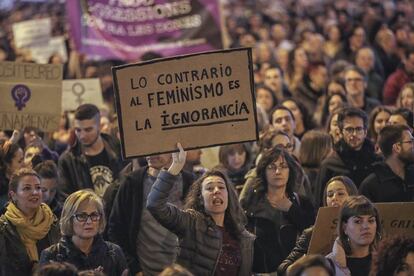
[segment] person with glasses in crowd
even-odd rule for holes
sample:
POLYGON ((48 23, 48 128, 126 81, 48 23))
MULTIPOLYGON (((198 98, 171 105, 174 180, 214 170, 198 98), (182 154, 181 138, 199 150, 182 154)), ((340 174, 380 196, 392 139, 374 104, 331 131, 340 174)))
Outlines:
POLYGON ((273 149, 271 148, 278 147, 283 149, 293 158, 295 162, 296 180, 295 185, 293 191, 298 193, 302 195, 311 195, 311 185, 305 171, 301 166, 298 160, 292 154, 294 148, 289 136, 286 132, 279 130, 268 129, 261 135, 258 144, 259 148, 259 152, 256 158, 255 167, 248 171, 245 177, 246 180, 243 186, 243 188, 239 196, 239 200, 246 196, 246 195, 250 189, 253 189, 256 180, 257 174, 256 167, 265 152, 273 149))
POLYGON ((30 275, 37 266, 39 259, 40 252, 45 248, 58 241, 60 236, 57 220, 49 206, 42 202, 41 180, 39 175, 31 169, 25 168, 21 168, 12 175, 9 184, 9 195, 10 201, 6 208, 5 214, 0 217, 0 275, 30 275))
POLYGON ((368 85, 367 82, 367 77, 365 73, 361 68, 354 66, 348 66, 344 71, 345 84, 346 92, 348 103, 351 107, 360 108, 368 114, 377 106, 381 104, 377 99, 366 96, 366 90, 368 85))
POLYGON ((74 265, 80 270, 93 270, 102 272, 108 275, 121 275, 127 267, 126 259, 121 249, 118 245, 103 240, 101 234, 104 230, 106 223, 102 201, 99 196, 89 189, 84 189, 73 193, 67 197, 64 204, 60 221, 60 225, 62 236, 59 242, 44 250, 41 254, 40 261, 40 265, 44 265, 52 262, 66 262, 74 265))
POLYGON ((361 183, 372 171, 372 164, 381 159, 376 155, 374 145, 367 137, 367 131, 368 121, 366 113, 358 108, 350 107, 346 107, 339 112, 338 117, 338 126, 342 136, 341 140, 335 145, 334 150, 329 157, 324 160, 321 165, 320 172, 317 178, 315 190, 317 196, 316 200, 321 200, 323 191, 328 180, 337 175, 342 175, 350 177, 358 188, 361 183))
POLYGON ((414 161, 414 138, 408 126, 398 124, 386 126, 381 130, 378 142, 380 148, 386 160, 373 165, 373 171, 362 183, 360 187, 360 193, 374 202, 409 202, 414 200, 414 175, 412 174, 414 161))
POLYGON ((295 185, 296 173, 296 165, 294 159, 284 150, 278 147, 275 147, 270 150, 263 153, 256 170, 257 174, 254 185, 247 192, 243 199, 241 199, 241 204, 248 218, 248 222, 247 229, 256 235, 254 250, 253 272, 258 273, 275 273, 279 265, 287 256, 293 248, 297 237, 305 228, 310 226, 314 221, 314 209, 310 200, 304 196, 296 194, 293 190, 295 185))

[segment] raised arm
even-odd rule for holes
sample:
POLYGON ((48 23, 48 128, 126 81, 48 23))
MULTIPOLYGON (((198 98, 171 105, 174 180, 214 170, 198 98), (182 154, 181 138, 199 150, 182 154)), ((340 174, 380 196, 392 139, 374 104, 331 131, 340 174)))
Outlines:
POLYGON ((158 176, 152 188, 147 201, 147 208, 157 221, 162 225, 179 236, 183 235, 190 225, 191 215, 187 212, 182 211, 174 205, 167 202, 171 190, 177 179, 177 176, 181 171, 184 166, 186 159, 186 153, 179 142, 176 146, 180 149, 178 153, 173 153, 172 156, 173 162, 167 171, 161 171, 158 176))

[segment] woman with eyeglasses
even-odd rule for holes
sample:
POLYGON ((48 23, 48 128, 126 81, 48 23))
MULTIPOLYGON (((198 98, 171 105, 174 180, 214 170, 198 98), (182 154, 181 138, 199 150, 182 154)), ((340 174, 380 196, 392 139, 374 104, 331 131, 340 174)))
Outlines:
MULTIPOLYGON (((311 186, 308 178, 304 170, 300 165, 298 160, 294 157, 293 153, 294 147, 289 136, 286 132, 280 130, 268 129, 261 135, 258 144, 259 148, 259 152, 256 159, 255 164, 257 165, 262 157, 264 152, 272 150, 272 148, 277 147, 283 149, 294 159, 295 163, 296 178, 295 185, 292 191, 305 195, 311 195, 311 186)), ((254 184, 255 180, 257 176, 256 167, 254 167, 246 174, 245 178, 246 180, 240 193, 239 200, 243 199, 254 184)))
POLYGON ((52 261, 59 262, 66 262, 74 265, 80 270, 93 270, 103 272, 107 275, 121 275, 127 267, 125 257, 120 247, 108 241, 104 241, 101 235, 105 227, 106 223, 102 200, 92 190, 84 189, 71 194, 66 200, 64 204, 60 221, 60 225, 62 237, 58 243, 51 246, 42 252, 40 260, 41 265, 46 264, 52 261))
POLYGON ((23 168, 16 171, 11 177, 9 185, 9 195, 10 201, 6 208, 5 214, 0 217, 0 275, 30 275, 37 265, 41 251, 59 240, 59 229, 57 220, 50 208, 44 203, 42 203, 42 194, 39 175, 34 171, 30 169, 23 168))
POLYGON ((296 167, 294 159, 284 150, 278 147, 272 149, 264 152, 262 157, 257 167, 257 177, 253 186, 241 200, 241 204, 248 218, 248 229, 256 235, 254 250, 253 272, 258 273, 275 273, 279 265, 286 257, 295 245, 296 238, 305 228, 310 226, 314 221, 314 207, 309 199, 294 192, 293 190, 296 178, 296 167))

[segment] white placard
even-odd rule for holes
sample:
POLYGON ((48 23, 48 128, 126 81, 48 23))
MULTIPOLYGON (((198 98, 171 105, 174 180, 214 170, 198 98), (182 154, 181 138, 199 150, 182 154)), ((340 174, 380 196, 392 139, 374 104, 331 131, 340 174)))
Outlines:
POLYGON ((54 37, 50 39, 48 45, 46 46, 40 46, 30 47, 32 57, 35 62, 41 64, 47 64, 49 59, 52 55, 56 53, 60 55, 62 58, 63 62, 67 62, 68 58, 67 51, 65 43, 65 40, 63 36, 58 36, 60 37, 54 37))
POLYGON ((37 45, 47 45, 51 37, 51 18, 44 18, 42 19, 37 19, 25 21, 13 24, 12 28, 15 42, 17 48, 21 48, 30 47, 37 45))
POLYGON ((103 101, 102 92, 100 82, 98 78, 91 79, 84 79, 68 80, 64 80, 62 84, 62 110, 67 111, 75 110, 79 105, 87 103, 94 104, 98 107, 100 107, 104 104, 103 101))

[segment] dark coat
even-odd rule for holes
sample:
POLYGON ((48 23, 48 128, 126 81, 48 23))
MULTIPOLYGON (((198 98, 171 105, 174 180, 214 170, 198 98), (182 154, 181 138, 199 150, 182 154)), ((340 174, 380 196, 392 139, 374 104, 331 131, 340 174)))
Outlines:
POLYGON ((394 105, 403 86, 407 83, 413 81, 413 77, 410 77, 407 73, 404 68, 404 66, 400 66, 397 70, 388 77, 385 83, 383 90, 383 103, 387 105, 394 105))
POLYGON ((281 262, 286 258, 293 248, 299 234, 306 228, 314 223, 315 215, 314 207, 309 199, 295 193, 289 196, 292 205, 288 212, 284 212, 280 211, 281 215, 280 221, 275 222, 269 214, 272 208, 265 198, 265 192, 254 189, 240 202, 248 218, 248 230, 256 235, 254 254, 253 272, 260 273, 268 273, 276 271, 281 262))
MULTIPOLYGON (((20 276, 31 275, 32 271, 35 267, 35 263, 30 260, 25 247, 14 225, 3 215, 0 218, 0 276, 7 276, 11 275, 16 276, 20 276)), ((42 250, 57 242, 60 237, 60 232, 58 222, 56 217, 47 235, 41 240, 37 241, 37 249, 40 256, 42 250)))
POLYGON ((335 147, 335 151, 326 159, 322 162, 320 171, 317 180, 316 192, 319 197, 315 200, 319 200, 319 206, 321 206, 323 194, 326 184, 333 176, 347 176, 352 179, 356 186, 359 187, 361 183, 367 176, 373 172, 372 164, 380 159, 375 153, 375 148, 371 141, 365 139, 363 146, 358 152, 349 147, 343 140, 339 141, 335 147))
POLYGON ((360 194, 365 196, 374 202, 411 202, 414 198, 414 191, 408 188, 406 184, 414 183, 414 179, 409 179, 406 173, 406 182, 402 179, 392 171, 390 167, 384 162, 379 162, 373 165, 373 173, 368 176, 362 183, 359 189, 360 194))
MULTIPOLYGON (((111 241, 119 245, 124 252, 131 273, 141 272, 141 269, 136 251, 136 241, 137 239, 141 221, 142 212, 145 205, 143 191, 143 181, 147 174, 148 167, 143 167, 129 174, 121 182, 116 195, 108 224, 108 236, 111 241)), ((182 175, 183 181, 183 200, 187 192, 193 181, 192 175, 183 171, 182 175)))
MULTIPOLYGON (((180 251, 177 262, 187 268, 195 275, 206 276, 214 275, 216 266, 221 252, 223 238, 221 232, 213 221, 211 217, 192 209, 183 211, 173 205, 167 204, 168 195, 173 186, 175 177, 167 172, 162 171, 153 186, 147 202, 147 208, 158 222, 175 234, 180 238, 180 251)), ((239 242, 241 253, 241 264, 238 275, 251 275, 251 271, 253 256, 253 243, 254 237, 245 230, 242 234, 239 242)))
MULTIPOLYGON (((79 142, 76 142, 76 144, 62 155, 59 160, 58 165, 61 178, 60 190, 63 196, 66 197, 72 193, 81 189, 95 189, 90 175, 90 166, 86 156, 83 154, 81 146, 79 142)), ((112 170, 114 179, 118 178, 118 174, 122 168, 122 164, 120 160, 119 150, 119 146, 114 138, 106 134, 101 133, 101 136, 103 140, 104 146, 107 152, 109 161, 109 168, 112 170)))
POLYGON ((104 241, 100 235, 98 235, 94 239, 90 253, 87 256, 74 245, 70 237, 66 236, 62 237, 59 242, 42 251, 39 263, 40 265, 44 265, 52 261, 59 262, 66 262, 75 265, 80 270, 93 270, 99 267, 102 267, 105 274, 109 276, 116 276, 121 275, 123 271, 127 268, 125 257, 120 247, 117 245, 110 242, 104 241))
POLYGON ((313 232, 314 226, 311 226, 303 231, 301 236, 297 239, 295 246, 285 260, 279 265, 278 270, 278 274, 283 275, 286 273, 287 268, 295 262, 300 258, 306 254, 307 254, 309 246, 313 232))

